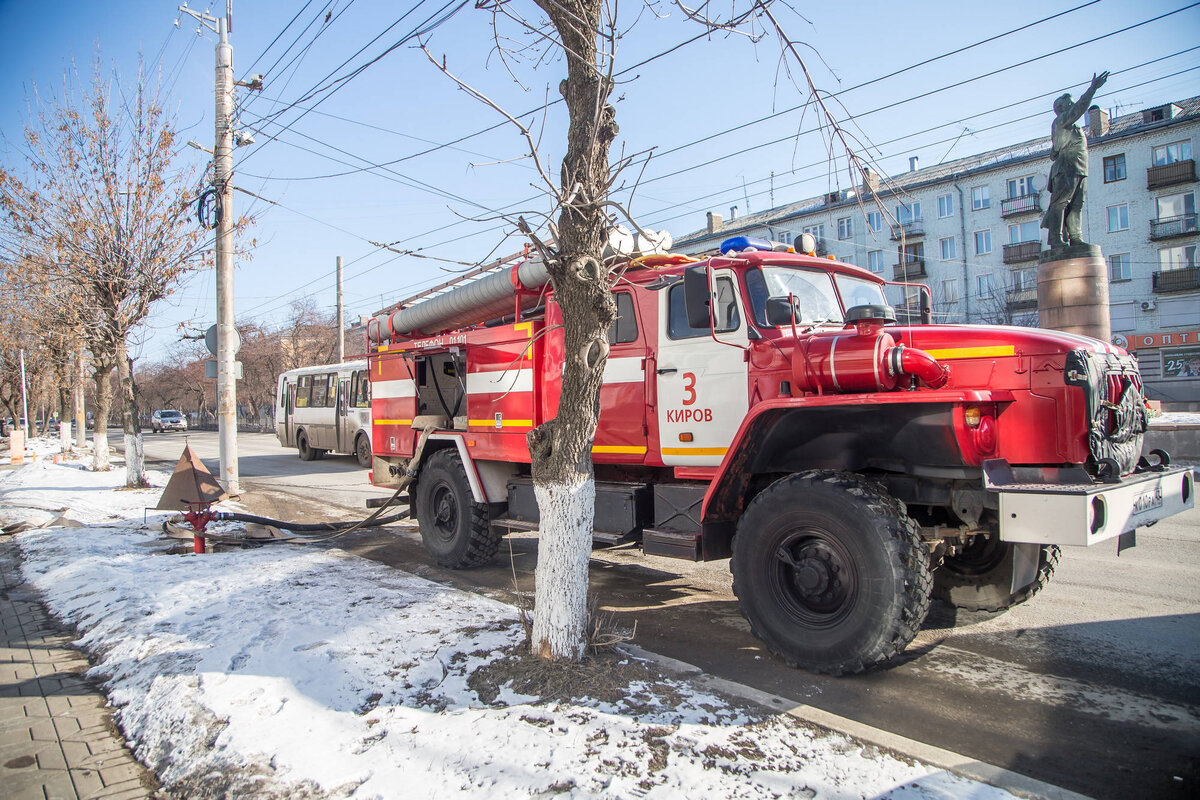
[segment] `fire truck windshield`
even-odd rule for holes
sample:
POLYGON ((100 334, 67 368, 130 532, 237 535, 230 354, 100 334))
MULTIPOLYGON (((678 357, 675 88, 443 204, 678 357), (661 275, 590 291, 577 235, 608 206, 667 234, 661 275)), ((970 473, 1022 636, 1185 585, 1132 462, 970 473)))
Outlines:
MULTIPOLYGON (((843 323, 844 317, 829 273, 819 270, 769 266, 747 272, 745 278, 754 317, 758 325, 767 327, 765 307, 767 297, 795 297, 800 313, 800 323, 815 324, 824 322, 843 323)), ((838 289, 846 301, 846 307, 867 303, 880 304, 885 303, 881 289, 871 282, 847 276, 837 275, 838 289)))

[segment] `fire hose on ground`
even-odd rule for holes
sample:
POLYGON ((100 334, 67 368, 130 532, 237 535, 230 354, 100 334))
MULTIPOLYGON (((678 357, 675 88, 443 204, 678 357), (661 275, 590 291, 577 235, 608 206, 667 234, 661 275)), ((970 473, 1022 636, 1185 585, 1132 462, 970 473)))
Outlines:
POLYGON ((307 544, 328 541, 366 527, 391 524, 410 518, 408 510, 385 517, 380 516, 396 502, 400 495, 412 482, 418 474, 420 462, 428 436, 436 428, 426 427, 422 431, 413 455, 395 492, 369 516, 356 522, 295 523, 252 514, 211 510, 204 504, 198 504, 187 513, 169 518, 162 523, 162 530, 169 535, 194 536, 196 553, 203 553, 205 540, 231 544, 243 544, 253 540, 255 544, 282 543, 307 544), (249 540, 245 537, 224 536, 207 532, 205 529, 209 522, 231 521, 273 526, 298 534, 319 532, 327 535, 320 536, 295 535, 291 537, 249 540), (184 528, 181 523, 188 523, 192 528, 184 528))

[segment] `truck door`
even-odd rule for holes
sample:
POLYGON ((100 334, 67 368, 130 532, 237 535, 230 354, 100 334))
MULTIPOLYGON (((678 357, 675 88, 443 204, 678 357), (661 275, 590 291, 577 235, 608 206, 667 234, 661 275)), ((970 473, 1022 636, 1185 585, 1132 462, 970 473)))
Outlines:
POLYGON ((600 393, 601 411, 593 447, 593 458, 597 463, 610 462, 627 464, 643 462, 647 453, 646 400, 646 337, 639 322, 633 295, 628 291, 614 291, 618 315, 608 333, 610 347, 600 393))
POLYGON ((734 273, 730 270, 714 270, 712 276, 715 312, 713 328, 692 328, 688 322, 684 301, 684 284, 679 282, 660 293, 660 330, 656 369, 658 398, 657 415, 660 451, 664 464, 684 466, 719 466, 748 409, 747 325, 734 273))

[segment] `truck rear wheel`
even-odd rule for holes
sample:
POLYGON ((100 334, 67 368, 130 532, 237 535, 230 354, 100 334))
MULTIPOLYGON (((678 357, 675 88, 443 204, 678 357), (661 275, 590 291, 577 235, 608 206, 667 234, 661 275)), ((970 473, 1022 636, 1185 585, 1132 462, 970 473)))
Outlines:
POLYGON ((913 521, 900 503, 885 493, 882 488, 853 474, 824 471, 792 475, 775 482, 754 499, 739 522, 733 545, 733 588, 753 632, 790 666, 836 675, 857 673, 895 657, 913 640, 928 611, 932 577, 926 548, 913 521))
POLYGON ((975 538, 959 555, 947 557, 934 573, 933 597, 954 607, 972 611, 1001 611, 1024 602, 1032 597, 1048 583, 1060 558, 1060 548, 1054 545, 1020 544, 999 541, 996 537, 979 537, 975 538), (1036 551, 1038 563, 1032 582, 1013 590, 1013 577, 1018 555, 1023 549, 1025 556, 1032 556, 1031 551, 1036 551))
POLYGON ((479 566, 491 560, 498 549, 500 536, 492 530, 487 504, 474 501, 464 466, 456 450, 448 448, 433 453, 421 468, 416 489, 416 506, 418 523, 424 546, 440 567, 455 569, 479 566))

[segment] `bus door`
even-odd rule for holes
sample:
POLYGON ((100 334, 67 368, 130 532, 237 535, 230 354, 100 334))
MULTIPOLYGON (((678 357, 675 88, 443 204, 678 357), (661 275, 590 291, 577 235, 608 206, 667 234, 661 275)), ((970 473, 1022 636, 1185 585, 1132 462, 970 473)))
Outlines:
POLYGON ((337 416, 336 421, 336 452, 351 452, 354 431, 350 429, 352 422, 349 415, 350 402, 349 379, 343 378, 338 381, 338 391, 336 409, 337 416))
POLYGON ((295 446, 295 432, 294 417, 296 390, 296 384, 293 382, 287 382, 285 392, 285 434, 287 446, 295 446))

